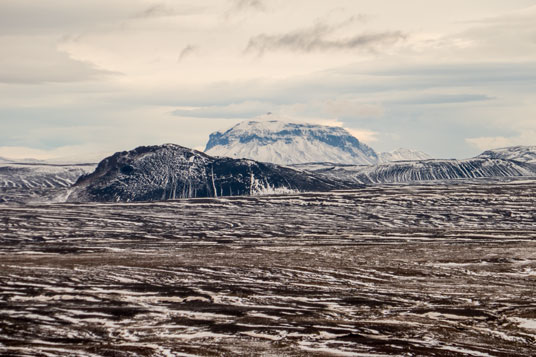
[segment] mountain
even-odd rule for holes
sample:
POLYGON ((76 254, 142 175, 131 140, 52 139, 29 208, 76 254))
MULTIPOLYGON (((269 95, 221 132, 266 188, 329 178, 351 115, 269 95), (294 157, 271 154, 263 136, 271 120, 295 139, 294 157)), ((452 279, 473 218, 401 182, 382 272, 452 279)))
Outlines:
POLYGON ((222 156, 237 158, 247 158, 264 162, 269 162, 284 165, 312 162, 328 162, 367 165, 378 163, 379 159, 375 151, 368 146, 362 143, 343 128, 308 124, 288 123, 274 120, 270 121, 244 121, 224 132, 216 132, 211 134, 204 153, 215 156, 222 156))
POLYGON ((514 177, 536 177, 536 165, 512 160, 480 157, 463 160, 434 160, 393 162, 370 166, 336 165, 329 163, 319 163, 296 165, 295 167, 304 170, 308 170, 312 172, 325 175, 334 179, 340 179, 346 181, 352 181, 359 184, 398 183, 406 183, 426 181, 443 181, 463 179, 514 177))
POLYGON ((528 163, 536 163, 536 146, 512 146, 514 147, 509 147, 491 150, 486 151, 478 157, 485 158, 494 158, 512 160, 528 163))
POLYGON ((140 147, 130 151, 119 152, 101 161, 98 165, 64 165, 21 163, 0 163, 0 202, 58 201, 67 199, 72 202, 106 202, 153 201, 180 198, 249 195, 303 191, 322 191, 358 188, 364 185, 388 183, 408 183, 428 181, 450 181, 460 179, 500 178, 509 177, 536 177, 536 168, 531 149, 526 147, 515 147, 485 152, 475 158, 463 160, 440 160, 398 161, 367 166, 317 162, 293 165, 289 167, 243 159, 210 156, 204 153, 172 144, 140 147))
POLYGON ((93 171, 96 165, 92 164, 59 165, 57 164, 0 162, 0 203, 54 202, 63 201, 65 197, 65 190, 73 184, 80 176, 89 172, 93 171))
POLYGON ((0 163, 0 188, 36 189, 37 188, 54 188, 69 187, 82 175, 92 171, 96 166, 92 164, 66 165, 43 164, 41 163, 36 164, 32 163, 8 163, 0 163))
POLYGON ((381 163, 399 161, 409 161, 428 160, 433 158, 431 156, 421 151, 414 150, 402 148, 393 151, 387 152, 383 152, 379 154, 379 160, 381 163))
POLYGON ((322 191, 351 187, 341 180, 267 163, 263 163, 245 159, 215 158, 198 151, 171 144, 157 146, 143 146, 130 151, 119 152, 101 161, 93 173, 80 177, 74 186, 67 200, 72 201, 126 202, 137 201, 150 201, 182 198, 227 196, 300 191, 322 191))

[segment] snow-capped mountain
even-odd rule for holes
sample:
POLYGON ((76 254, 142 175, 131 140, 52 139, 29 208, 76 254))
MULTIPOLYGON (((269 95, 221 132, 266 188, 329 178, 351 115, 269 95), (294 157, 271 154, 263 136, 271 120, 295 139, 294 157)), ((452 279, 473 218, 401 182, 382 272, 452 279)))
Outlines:
POLYGON ((536 146, 515 146, 511 147, 489 150, 483 153, 478 157, 485 158, 497 158, 529 163, 536 163, 536 146))
POLYGON ((117 153, 101 161, 93 173, 81 177, 74 186, 67 201, 89 201, 112 202, 148 201, 198 197, 212 197, 300 191, 325 191, 333 189, 351 187, 338 179, 324 176, 267 163, 263 163, 245 159, 215 158, 198 151, 171 144, 159 146, 139 147, 131 151, 117 153))
POLYGON ((312 162, 328 162, 367 165, 378 163, 379 159, 375 151, 368 146, 362 143, 343 128, 300 123, 289 123, 274 120, 270 121, 246 121, 238 124, 226 131, 212 133, 206 146, 205 153, 215 156, 238 158, 247 158, 263 162, 269 162, 284 165, 312 162))
POLYGON ((399 149, 388 152, 383 152, 379 154, 379 161, 382 163, 400 161, 411 161, 428 160, 433 158, 424 152, 410 149, 403 148, 399 148, 399 149))

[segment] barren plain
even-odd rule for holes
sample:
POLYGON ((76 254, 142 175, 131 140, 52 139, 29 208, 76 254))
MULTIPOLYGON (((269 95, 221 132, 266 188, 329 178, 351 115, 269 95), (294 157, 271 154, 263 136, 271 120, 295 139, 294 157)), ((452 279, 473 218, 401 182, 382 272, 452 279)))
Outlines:
POLYGON ((426 185, 380 185, 357 190, 275 196, 238 197, 121 204, 0 204, 0 355, 13 356, 305 356, 528 356, 536 354, 536 180, 518 180, 509 182, 466 182, 426 185))

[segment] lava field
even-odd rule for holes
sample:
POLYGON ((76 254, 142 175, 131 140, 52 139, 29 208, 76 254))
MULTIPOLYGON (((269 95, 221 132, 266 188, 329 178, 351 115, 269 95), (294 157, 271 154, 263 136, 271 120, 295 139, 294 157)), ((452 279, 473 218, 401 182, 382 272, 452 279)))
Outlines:
POLYGON ((510 182, 469 182, 373 186, 357 190, 266 196, 251 196, 123 204, 65 203, 0 204, 0 355, 11 356, 395 356, 528 356, 536 354, 536 180, 519 180, 510 182))

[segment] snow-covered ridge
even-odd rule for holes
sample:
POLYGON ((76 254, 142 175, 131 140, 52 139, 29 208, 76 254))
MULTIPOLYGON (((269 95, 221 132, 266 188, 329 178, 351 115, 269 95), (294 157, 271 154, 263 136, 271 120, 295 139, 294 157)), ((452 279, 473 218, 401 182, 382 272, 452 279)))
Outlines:
POLYGON ((536 146, 512 146, 514 147, 509 147, 490 150, 484 152, 478 157, 485 158, 497 158, 511 160, 528 163, 536 163, 536 146))
POLYGON ((374 164, 378 162, 378 156, 373 149, 362 143, 343 128, 300 123, 289 123, 278 121, 244 121, 224 132, 219 131, 211 134, 205 149, 206 154, 217 156, 223 156, 237 158, 247 158, 265 162, 270 162, 284 165, 311 162, 323 161, 341 163, 364 164, 374 164))
POLYGON ((476 157, 472 159, 460 160, 430 160, 393 162, 370 166, 338 165, 330 163, 320 163, 296 165, 297 168, 323 174, 327 176, 355 182, 360 184, 405 183, 428 181, 444 181, 464 179, 496 178, 509 177, 536 177, 536 165, 512 160, 497 159, 476 157))
POLYGON ((398 161, 409 161, 428 160, 433 158, 424 152, 410 149, 403 148, 399 148, 399 149, 388 152, 383 152, 379 154, 379 158, 381 163, 391 162, 398 161))
POLYGON ((96 165, 92 164, 68 165, 37 164, 29 163, 15 163, 9 162, 7 163, 1 163, 0 170, 0 188, 17 188, 24 189, 69 187, 82 175, 93 171, 96 165))

